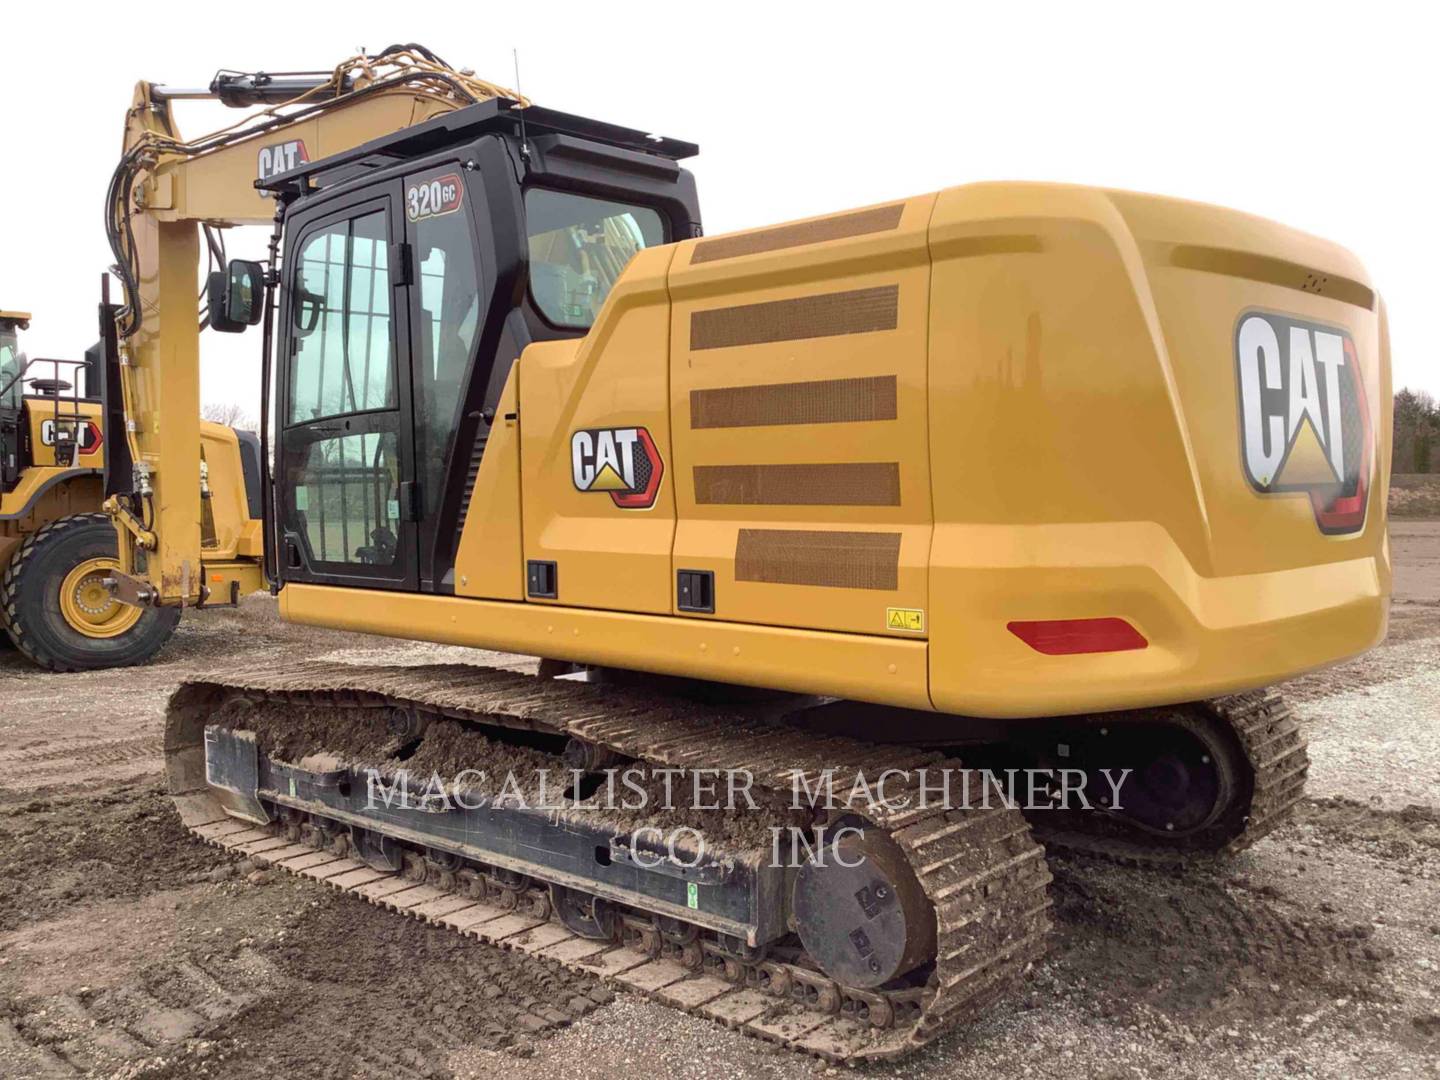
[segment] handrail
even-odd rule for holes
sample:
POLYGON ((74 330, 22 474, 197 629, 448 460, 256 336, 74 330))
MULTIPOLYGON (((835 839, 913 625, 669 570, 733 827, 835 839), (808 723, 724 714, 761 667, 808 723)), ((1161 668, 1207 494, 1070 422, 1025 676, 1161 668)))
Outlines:
POLYGON ((21 368, 0 390, 0 398, 4 397, 16 383, 25 377, 33 365, 43 363, 55 365, 54 371, 57 381, 59 377, 59 364, 73 365, 78 368, 86 365, 87 361, 36 357, 32 359, 26 357, 21 368))
POLYGON ((81 424, 87 419, 80 410, 78 394, 62 397, 59 387, 61 365, 71 365, 78 369, 86 365, 86 361, 38 357, 32 359, 26 358, 21 368, 0 391, 0 400, 38 364, 51 364, 56 386, 54 395, 42 395, 52 397, 51 421, 53 425, 53 450, 56 466, 67 467, 72 465, 79 450, 78 438, 81 424), (70 408, 63 415, 60 408, 62 400, 70 403, 70 408), (62 443, 68 444, 68 449, 62 451, 62 443))

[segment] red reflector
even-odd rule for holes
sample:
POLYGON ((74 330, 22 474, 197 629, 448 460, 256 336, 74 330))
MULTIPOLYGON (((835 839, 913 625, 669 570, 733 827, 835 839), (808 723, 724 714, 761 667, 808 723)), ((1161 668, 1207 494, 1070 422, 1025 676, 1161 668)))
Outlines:
POLYGON ((1141 649, 1148 646, 1147 640, 1124 619, 1113 617, 1087 619, 1031 621, 1012 621, 1007 624, 1008 629, 1033 649, 1048 655, 1061 655, 1141 649))

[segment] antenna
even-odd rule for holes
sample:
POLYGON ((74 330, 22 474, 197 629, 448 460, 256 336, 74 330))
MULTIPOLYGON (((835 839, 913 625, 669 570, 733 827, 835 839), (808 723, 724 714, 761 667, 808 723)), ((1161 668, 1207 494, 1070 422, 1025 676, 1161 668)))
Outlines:
POLYGON ((530 152, 527 138, 525 120, 525 107, 523 101, 523 94, 520 83, 520 72, 518 58, 518 48, 512 48, 515 77, 515 91, 522 99, 519 109, 519 124, 521 143, 521 158, 528 163, 530 159, 530 152))

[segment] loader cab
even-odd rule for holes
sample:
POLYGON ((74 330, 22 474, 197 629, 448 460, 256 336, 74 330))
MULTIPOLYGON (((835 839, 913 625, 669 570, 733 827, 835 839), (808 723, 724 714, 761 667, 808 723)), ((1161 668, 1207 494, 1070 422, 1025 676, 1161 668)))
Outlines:
POLYGON ((272 370, 277 439, 273 512, 276 580, 441 593, 454 592, 455 550, 508 375, 524 349, 533 342, 584 336, 628 261, 641 250, 700 234, 694 178, 676 162, 695 152, 694 146, 531 106, 521 118, 511 102, 490 100, 266 181, 284 206, 284 241, 272 370))

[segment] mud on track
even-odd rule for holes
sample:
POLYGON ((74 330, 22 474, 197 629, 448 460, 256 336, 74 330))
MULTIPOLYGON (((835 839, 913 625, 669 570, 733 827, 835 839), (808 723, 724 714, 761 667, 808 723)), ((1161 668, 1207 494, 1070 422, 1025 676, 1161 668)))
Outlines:
MULTIPOLYGON (((185 839, 159 792, 159 720, 165 697, 182 677, 238 655, 245 663, 296 656, 390 663, 501 659, 491 655, 281 625, 269 600, 257 597, 237 611, 192 614, 156 664, 132 672, 45 676, 0 651, 0 1076, 335 1076, 811 1076, 814 1064, 647 1002, 612 995, 595 981, 394 916, 302 881, 260 870, 185 839)), ((1398 597, 1388 642, 1368 658, 1299 680, 1289 689, 1312 743, 1312 791, 1294 822, 1233 861, 1184 873, 1135 871, 1061 857, 1053 860, 1057 928, 1049 958, 1034 967, 1024 987, 981 1021, 902 1064, 904 1075, 1237 1077, 1241 1076, 1440 1076, 1440 727, 1440 522, 1395 522, 1398 597)))

